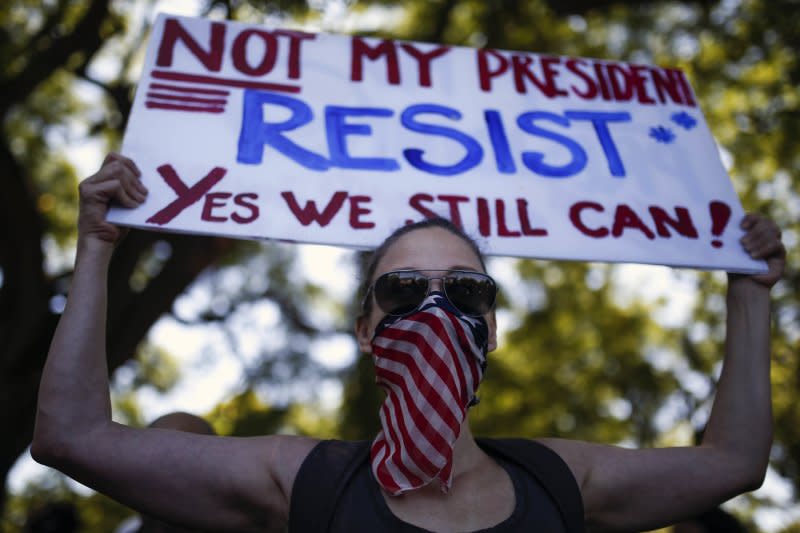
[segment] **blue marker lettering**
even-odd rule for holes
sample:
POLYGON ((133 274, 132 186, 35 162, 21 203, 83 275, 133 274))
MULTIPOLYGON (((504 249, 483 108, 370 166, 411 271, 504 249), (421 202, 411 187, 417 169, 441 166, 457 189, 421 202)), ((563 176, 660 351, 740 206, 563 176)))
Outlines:
POLYGON ((311 170, 323 171, 328 169, 329 163, 326 158, 298 145, 282 134, 301 127, 312 121, 313 113, 310 107, 301 100, 279 94, 255 90, 245 90, 241 130, 238 142, 237 162, 254 165, 262 163, 264 146, 269 145, 299 164, 311 170), (274 123, 265 122, 264 111, 264 104, 280 105, 288 109, 293 113, 286 121, 274 123))
POLYGON ((571 154, 571 161, 562 166, 553 166, 544 162, 544 153, 527 151, 521 153, 524 165, 533 172, 549 178, 564 178, 573 176, 585 168, 587 160, 587 156, 584 150, 576 141, 557 133, 541 128, 533 123, 538 120, 547 120, 566 127, 570 124, 568 119, 553 113, 542 111, 533 111, 524 113, 517 118, 517 124, 525 132, 551 140, 565 147, 571 154))
POLYGON ((330 155, 331 165, 344 168, 384 171, 397 171, 400 167, 395 159, 387 158, 353 157, 349 154, 346 141, 346 135, 372 135, 372 128, 367 124, 351 124, 346 121, 348 116, 360 117, 364 116, 389 117, 393 116, 393 111, 385 108, 367 108, 329 106, 325 108, 325 121, 326 133, 330 155))
POLYGON ((616 177, 624 177, 626 174, 625 169, 610 132, 608 128, 608 122, 631 122, 631 115, 627 112, 604 112, 582 111, 566 111, 565 116, 570 119, 577 120, 588 120, 592 122, 595 131, 606 157, 610 173, 616 177))
POLYGON ((504 127, 500 113, 495 110, 485 110, 484 115, 491 141, 494 150, 496 165, 499 172, 507 174, 512 174, 516 172, 516 167, 511 152, 509 142, 504 127))
POLYGON ((411 165, 420 170, 442 176, 452 176, 469 170, 479 164, 483 157, 483 149, 475 139, 464 133, 449 127, 418 122, 415 117, 419 114, 437 114, 452 120, 461 120, 461 113, 452 108, 433 104, 420 104, 410 106, 401 114, 401 122, 409 130, 425 134, 437 135, 451 139, 462 145, 466 151, 466 155, 457 163, 449 166, 434 164, 423 160, 424 150, 414 148, 410 148, 403 151, 405 157, 411 165))

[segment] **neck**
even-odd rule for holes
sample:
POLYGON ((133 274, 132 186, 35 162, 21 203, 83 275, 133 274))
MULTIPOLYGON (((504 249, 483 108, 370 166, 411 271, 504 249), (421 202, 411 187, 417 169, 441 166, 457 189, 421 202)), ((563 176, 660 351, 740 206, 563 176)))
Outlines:
MULTIPOLYGON (((477 444, 473 437, 467 418, 462 423, 459 435, 454 444, 453 451, 453 488, 457 485, 459 478, 468 477, 477 471, 491 459, 477 444)), ((401 496, 413 497, 417 495, 438 498, 446 498, 439 488, 438 483, 432 483, 406 493, 401 496)))
POLYGON ((453 471, 454 481, 461 475, 472 470, 485 458, 485 454, 475 441, 469 425, 468 418, 464 418, 459 436, 455 443, 453 451, 453 471))

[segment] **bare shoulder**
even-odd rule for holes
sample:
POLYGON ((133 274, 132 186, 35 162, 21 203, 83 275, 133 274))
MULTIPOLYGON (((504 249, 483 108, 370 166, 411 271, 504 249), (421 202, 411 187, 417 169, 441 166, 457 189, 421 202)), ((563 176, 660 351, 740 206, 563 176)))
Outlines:
POLYGON ((723 453, 711 446, 648 448, 637 449, 611 445, 560 439, 539 439, 538 442, 552 449, 567 463, 580 487, 583 500, 587 529, 639 531, 655 529, 677 521, 681 518, 715 506, 734 495, 754 488, 736 478, 735 469, 736 458, 729 453, 723 453))
POLYGON ((259 452, 264 465, 269 469, 287 501, 290 501, 291 490, 300 467, 313 449, 322 440, 315 438, 284 435, 275 435, 259 438, 263 444, 260 448, 259 452))
MULTIPOLYGON (((292 488, 299 469, 311 451, 320 441, 314 438, 280 435, 249 437, 224 437, 191 435, 184 443, 182 454, 173 455, 175 460, 163 465, 165 469, 181 472, 187 484, 182 492, 193 494, 193 501, 208 501, 204 508, 193 510, 191 520, 197 519, 204 526, 223 526, 228 530, 249 530, 253 527, 261 531, 279 530, 285 525, 289 515, 292 488), (232 524, 249 524, 245 527, 233 527, 232 524), (208 498, 201 497, 208 492, 208 498)), ((190 524, 183 516, 173 515, 176 522, 190 524)), ((160 502, 152 502, 157 511, 164 510, 160 502)), ((174 437, 182 439, 184 435, 174 431, 174 437)), ((137 505, 141 508, 148 505, 137 505)))
POLYGON ((555 438, 542 438, 533 440, 551 449, 562 458, 571 471, 579 486, 584 487, 591 471, 591 468, 597 454, 602 449, 610 448, 609 446, 581 441, 555 438))
POLYGON ((61 446, 58 451, 48 454, 39 453, 39 460, 58 468, 77 480, 139 511, 166 521, 209 530, 242 531, 262 531, 281 530, 288 518, 291 489, 300 466, 319 440, 305 437, 287 436, 232 437, 196 434, 163 428, 134 428, 110 422, 92 432, 81 435, 79 443, 61 446))

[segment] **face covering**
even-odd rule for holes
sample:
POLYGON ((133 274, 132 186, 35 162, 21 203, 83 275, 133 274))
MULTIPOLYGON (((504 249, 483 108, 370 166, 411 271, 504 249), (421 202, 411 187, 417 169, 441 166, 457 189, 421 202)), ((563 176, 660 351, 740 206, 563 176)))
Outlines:
POLYGON ((395 495, 424 486, 437 479, 443 493, 448 492, 452 484, 452 461, 453 449, 468 407, 473 400, 486 366, 488 326, 484 317, 466 317, 452 306, 440 291, 430 293, 418 310, 407 316, 388 316, 378 325, 372 344, 377 384, 386 390, 387 396, 380 410, 381 430, 371 446, 371 465, 374 476, 384 490, 395 495))

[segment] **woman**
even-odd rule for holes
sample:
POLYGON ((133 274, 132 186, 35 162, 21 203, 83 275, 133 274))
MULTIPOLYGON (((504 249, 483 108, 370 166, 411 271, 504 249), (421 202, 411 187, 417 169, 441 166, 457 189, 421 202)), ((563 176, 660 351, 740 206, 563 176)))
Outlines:
MULTIPOLYGON (((551 513, 562 504, 524 468, 502 459, 472 438, 465 413, 481 377, 486 353, 496 347, 492 284, 474 244, 452 227, 436 224, 403 231, 380 249, 370 275, 364 315, 357 320, 356 333, 360 349, 375 356, 378 381, 388 392, 382 412, 383 429, 370 447, 367 488, 380 497, 355 509, 385 520, 386 530, 478 531, 567 530, 551 513), (413 412, 422 427, 404 432, 396 414, 413 412), (435 372, 443 384, 425 389, 420 376, 430 376, 435 372), (396 354, 407 354, 419 362, 398 369, 396 354), (543 508, 551 525, 531 526, 543 508), (398 374, 412 393, 407 395, 397 387, 398 374), (536 501, 528 500, 527 487, 538 491, 536 501), (419 327, 436 333, 422 341, 419 327), (446 358, 448 366, 434 366, 446 358)), ((107 271, 110 257, 121 230, 103 219, 111 200, 130 208, 140 205, 147 193, 132 160, 112 153, 98 173, 81 183, 78 252, 69 301, 56 331, 43 374, 32 454, 36 459, 144 513, 192 527, 214 531, 282 531, 292 511, 291 531, 304 512, 311 515, 319 504, 300 497, 315 480, 324 485, 331 476, 308 465, 333 448, 313 438, 288 436, 233 438, 196 435, 161 429, 136 429, 112 423, 104 349, 107 271)), ((768 259, 769 273, 757 276, 729 276, 726 356, 716 398, 702 444, 698 447, 637 450, 553 438, 527 441, 545 469, 555 464, 566 490, 577 489, 589 530, 644 530, 677 521, 762 484, 772 438, 769 373, 769 288, 781 277, 785 254, 777 227, 767 219, 749 214, 742 222, 744 247, 753 257, 768 259)), ((356 474, 346 489, 333 485, 344 505, 359 505, 347 495, 365 476, 356 474)), ((354 519, 348 531, 359 531, 354 519)))

